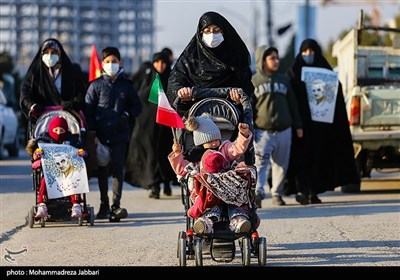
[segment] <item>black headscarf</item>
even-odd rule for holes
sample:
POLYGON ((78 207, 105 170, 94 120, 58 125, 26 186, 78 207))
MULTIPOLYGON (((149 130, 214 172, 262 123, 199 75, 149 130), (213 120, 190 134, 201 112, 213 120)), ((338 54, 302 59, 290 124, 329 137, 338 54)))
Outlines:
POLYGON ((178 59, 171 73, 169 81, 169 86, 167 94, 170 102, 174 101, 177 92, 180 88, 197 86, 210 88, 225 87, 241 87, 247 95, 252 95, 254 88, 251 82, 250 55, 248 50, 245 44, 231 24, 221 15, 215 12, 207 12, 200 17, 198 24, 197 31, 178 59), (218 47, 214 48, 207 47, 202 40, 202 30, 213 23, 221 28, 224 40, 218 47))
POLYGON ((65 102, 70 102, 70 106, 77 111, 83 109, 84 105, 84 101, 85 89, 77 71, 74 71, 74 67, 71 61, 65 52, 60 42, 53 38, 49 38, 42 43, 29 68, 23 82, 20 99, 20 107, 27 116, 30 109, 33 104, 39 104, 42 106, 65 106, 65 102), (55 48, 60 54, 59 62, 53 67, 60 67, 60 73, 62 78, 61 83, 61 96, 58 92, 52 77, 50 76, 48 67, 42 62, 42 55, 45 47, 55 48))
POLYGON ((319 44, 313 39, 305 39, 301 44, 299 51, 300 52, 296 55, 294 63, 292 67, 292 70, 295 75, 299 77, 301 76, 301 71, 303 66, 316 67, 325 68, 331 70, 333 69, 325 58, 322 53, 322 50, 319 44), (306 50, 311 48, 314 52, 314 60, 312 64, 306 64, 302 57, 302 52, 306 50))

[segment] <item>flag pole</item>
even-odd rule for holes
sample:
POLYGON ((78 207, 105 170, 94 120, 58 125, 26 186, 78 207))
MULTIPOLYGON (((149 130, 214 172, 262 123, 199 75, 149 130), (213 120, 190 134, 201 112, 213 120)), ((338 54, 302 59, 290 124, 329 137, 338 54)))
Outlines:
POLYGON ((177 140, 176 132, 174 128, 175 127, 171 127, 173 138, 174 144, 178 143, 178 138, 177 140))

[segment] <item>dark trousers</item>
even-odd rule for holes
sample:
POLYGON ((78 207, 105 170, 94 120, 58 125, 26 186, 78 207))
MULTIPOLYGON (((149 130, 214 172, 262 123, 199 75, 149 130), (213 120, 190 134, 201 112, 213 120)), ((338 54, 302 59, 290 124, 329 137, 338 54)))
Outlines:
POLYGON ((111 151, 111 160, 109 164, 105 167, 98 167, 98 182, 100 191, 100 195, 101 203, 105 205, 109 205, 108 190, 108 179, 110 173, 112 177, 113 202, 112 205, 112 209, 116 209, 120 207, 120 202, 122 194, 122 190, 124 174, 124 167, 126 159, 127 147, 127 143, 118 143, 114 144, 108 145, 111 151))

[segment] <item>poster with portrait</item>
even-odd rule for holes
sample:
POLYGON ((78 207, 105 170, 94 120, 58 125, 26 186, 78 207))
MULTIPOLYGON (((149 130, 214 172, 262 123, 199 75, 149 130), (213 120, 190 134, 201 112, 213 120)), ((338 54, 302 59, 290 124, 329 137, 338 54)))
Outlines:
POLYGON ((311 113, 311 117, 313 121, 328 123, 333 123, 334 114, 337 95, 339 83, 337 73, 331 70, 325 68, 311 67, 302 67, 301 79, 306 85, 308 100, 309 105, 311 113))
POLYGON ((78 149, 72 146, 59 144, 38 143, 39 147, 43 150, 43 155, 41 161, 47 189, 48 197, 50 199, 63 197, 75 194, 88 193, 89 191, 89 187, 86 166, 84 159, 78 155, 78 149))

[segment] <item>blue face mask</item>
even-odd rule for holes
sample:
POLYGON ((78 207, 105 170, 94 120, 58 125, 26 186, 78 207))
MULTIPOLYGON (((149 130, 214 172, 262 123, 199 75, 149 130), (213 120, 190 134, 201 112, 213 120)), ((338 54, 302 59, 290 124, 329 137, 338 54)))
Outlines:
POLYGON ((313 64, 314 60, 314 53, 311 53, 307 55, 302 55, 302 57, 305 63, 309 65, 313 64))

